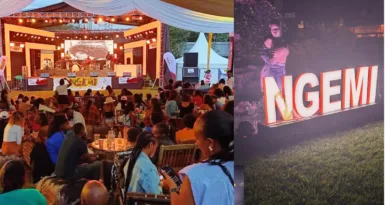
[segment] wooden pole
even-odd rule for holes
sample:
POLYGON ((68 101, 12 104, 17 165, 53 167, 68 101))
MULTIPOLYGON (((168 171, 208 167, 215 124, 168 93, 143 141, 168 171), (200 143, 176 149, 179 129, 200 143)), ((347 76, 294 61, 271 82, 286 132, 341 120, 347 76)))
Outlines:
POLYGON ((211 33, 209 33, 208 40, 208 47, 207 62, 207 70, 211 69, 209 68, 210 64, 210 54, 212 42, 212 38, 213 34, 211 33))

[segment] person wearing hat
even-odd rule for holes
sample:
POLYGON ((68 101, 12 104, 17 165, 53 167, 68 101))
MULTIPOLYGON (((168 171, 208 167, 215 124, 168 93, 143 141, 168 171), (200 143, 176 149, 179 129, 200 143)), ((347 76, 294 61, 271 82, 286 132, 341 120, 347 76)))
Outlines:
POLYGON ((114 123, 115 119, 115 106, 114 104, 115 100, 111 97, 107 97, 104 103, 103 109, 104 113, 105 123, 106 125, 110 125, 110 124, 114 123))
MULTIPOLYGON (((6 111, 2 111, 1 113, 0 111, 0 130, 4 130, 8 123, 9 115, 10 114, 6 111)), ((1 147, 3 143, 4 132, 0 132, 0 153, 1 151, 1 147)))

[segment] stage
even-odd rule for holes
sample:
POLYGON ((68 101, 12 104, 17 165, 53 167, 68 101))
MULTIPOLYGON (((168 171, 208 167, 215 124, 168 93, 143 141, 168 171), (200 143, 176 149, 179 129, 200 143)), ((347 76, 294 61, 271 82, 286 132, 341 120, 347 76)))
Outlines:
MULTIPOLYGON (((12 90, 14 91, 10 91, 9 94, 10 98, 15 99, 13 100, 17 99, 18 95, 21 94, 28 97, 35 96, 35 98, 39 98, 40 97, 45 99, 46 98, 53 97, 54 93, 55 92, 51 90, 47 91, 28 91, 16 90, 12 90)), ((154 98, 158 93, 158 92, 157 88, 144 88, 140 89, 127 89, 130 91, 134 94, 143 94, 144 98, 146 98, 146 94, 147 94, 151 93, 154 98)), ((119 95, 121 91, 121 89, 115 89, 114 91, 116 95, 119 95)), ((107 91, 103 90, 100 90, 100 93, 106 95, 107 95, 107 91)), ((83 96, 86 91, 79 91, 80 95, 83 96)), ((74 90, 73 92, 73 96, 75 94, 74 90)), ((94 95, 96 91, 93 91, 93 93, 94 95)))

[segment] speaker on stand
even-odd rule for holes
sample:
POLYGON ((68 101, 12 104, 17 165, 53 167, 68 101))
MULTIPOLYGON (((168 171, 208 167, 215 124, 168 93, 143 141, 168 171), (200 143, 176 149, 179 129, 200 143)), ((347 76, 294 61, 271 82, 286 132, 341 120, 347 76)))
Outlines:
POLYGON ((184 53, 183 65, 182 72, 182 81, 185 82, 189 82, 193 84, 195 84, 199 82, 199 77, 198 58, 198 53, 184 53))

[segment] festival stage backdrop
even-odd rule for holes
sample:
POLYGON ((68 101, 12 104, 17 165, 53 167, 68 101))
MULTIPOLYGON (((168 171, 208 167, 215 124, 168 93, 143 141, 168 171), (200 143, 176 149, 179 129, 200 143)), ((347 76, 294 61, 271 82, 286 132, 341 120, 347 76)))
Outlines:
MULTIPOLYGON (((112 78, 110 77, 78 77, 74 78, 67 78, 72 82, 72 86, 68 88, 74 91, 89 90, 87 89, 96 90, 103 90, 108 86, 112 86, 112 78)), ((59 87, 59 83, 62 78, 53 78, 53 91, 58 85, 59 87)))
POLYGON ((105 60, 108 52, 113 55, 114 44, 113 40, 65 40, 65 54, 67 51, 71 55, 72 59, 80 60, 84 60, 88 57, 95 60, 105 60))

